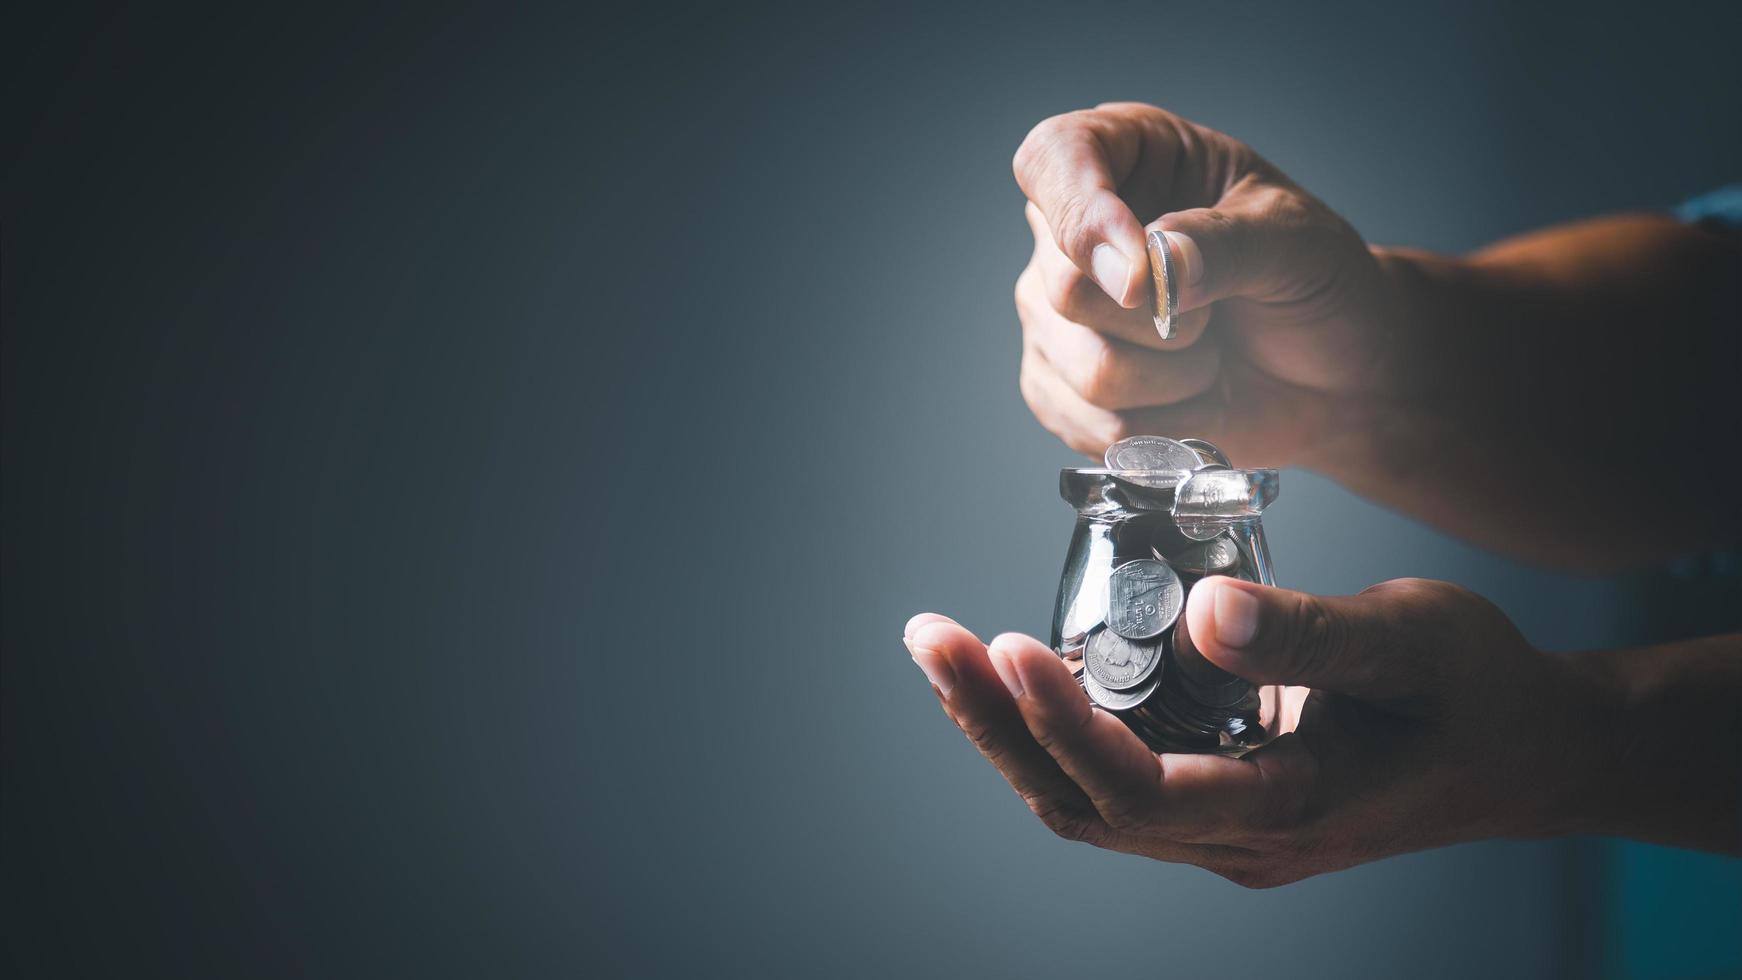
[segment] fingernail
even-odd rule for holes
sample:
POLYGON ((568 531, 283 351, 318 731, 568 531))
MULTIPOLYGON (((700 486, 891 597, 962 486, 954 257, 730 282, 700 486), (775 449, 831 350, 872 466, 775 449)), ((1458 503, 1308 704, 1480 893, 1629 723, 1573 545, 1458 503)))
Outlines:
POLYGON ((909 618, 904 625, 903 630, 904 642, 911 639, 920 629, 939 619, 936 615, 929 613, 920 613, 909 618))
POLYGON ((1214 606, 1214 631, 1216 640, 1225 647, 1242 648, 1249 644, 1255 636, 1258 624, 1259 603, 1256 598, 1235 587, 1223 585, 1217 587, 1214 606))
POLYGON ((1098 285, 1121 306, 1125 306, 1125 295, 1129 287, 1130 261, 1110 244, 1103 243, 1095 246, 1091 256, 1091 272, 1098 285))
POLYGON ((928 648, 912 648, 912 658, 931 683, 946 699, 955 685, 956 679, 951 664, 940 654, 928 648))
POLYGON ((1164 235, 1169 241, 1175 262, 1179 270, 1182 283, 1187 286, 1195 285, 1201 280, 1203 273, 1203 260, 1199 248, 1189 236, 1175 231, 1163 231, 1164 235))
POLYGON ((1002 650, 994 649, 989 649, 988 654, 995 671, 1010 693, 1013 698, 1020 698, 1024 692, 1024 687, 1011 659, 1002 650))

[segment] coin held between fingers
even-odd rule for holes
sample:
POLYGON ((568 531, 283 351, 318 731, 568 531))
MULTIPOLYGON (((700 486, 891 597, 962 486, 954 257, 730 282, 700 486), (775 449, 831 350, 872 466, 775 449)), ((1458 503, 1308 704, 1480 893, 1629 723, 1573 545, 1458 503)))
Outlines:
POLYGON ((1151 230, 1147 236, 1147 248, 1153 285, 1152 314, 1157 331, 1162 340, 1171 340, 1175 337, 1178 300, 1176 271, 1168 240, 1160 230, 1151 230))

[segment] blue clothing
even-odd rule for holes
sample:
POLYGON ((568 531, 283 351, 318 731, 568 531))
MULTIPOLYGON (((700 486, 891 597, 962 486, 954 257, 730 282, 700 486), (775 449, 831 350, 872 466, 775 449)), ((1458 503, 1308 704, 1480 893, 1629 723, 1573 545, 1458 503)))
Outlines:
POLYGON ((1742 231, 1742 184, 1733 184, 1712 191, 1685 202, 1673 210, 1676 216, 1686 223, 1720 227, 1734 231, 1742 231))

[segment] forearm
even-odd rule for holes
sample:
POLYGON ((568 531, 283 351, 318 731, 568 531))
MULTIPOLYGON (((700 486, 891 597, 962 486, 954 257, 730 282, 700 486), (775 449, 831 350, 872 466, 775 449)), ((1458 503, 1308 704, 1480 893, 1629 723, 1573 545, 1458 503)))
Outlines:
POLYGON ((1742 633, 1646 648, 1565 655, 1571 678, 1568 689, 1581 715, 1566 736, 1581 743, 1567 755, 1574 773, 1551 811, 1557 814, 1551 832, 1599 834, 1735 854, 1742 853, 1742 633))
POLYGON ((1742 440, 1742 417, 1733 394, 1742 372, 1742 253, 1735 242, 1661 217, 1627 215, 1558 228, 1501 243, 1463 260, 1395 249, 1375 249, 1390 285, 1388 347, 1370 398, 1353 402, 1316 467, 1358 492, 1485 546, 1541 562, 1591 570, 1629 565, 1737 541, 1739 524, 1728 494, 1711 491, 1742 479, 1733 448, 1742 440))

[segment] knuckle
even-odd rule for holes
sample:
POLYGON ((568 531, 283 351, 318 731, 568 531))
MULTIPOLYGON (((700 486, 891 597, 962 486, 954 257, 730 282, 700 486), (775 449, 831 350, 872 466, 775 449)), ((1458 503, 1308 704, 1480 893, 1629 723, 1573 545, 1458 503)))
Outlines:
POLYGON ((1075 842, 1098 844, 1105 838, 1097 821, 1077 808, 1063 804, 1042 794, 1024 794, 1025 803, 1047 828, 1058 837, 1075 842))
POLYGON ((1081 193, 1071 193, 1059 202, 1054 230, 1060 250, 1075 263, 1080 264, 1087 261, 1091 250, 1098 243, 1091 222, 1091 204, 1081 193))
POLYGON ((1063 750, 1063 743, 1054 726, 1044 721, 1037 721, 1031 725, 1031 732, 1036 743, 1049 754, 1056 756, 1063 750))
POLYGON ((1382 594, 1402 598, 1411 598, 1437 594, 1442 587, 1458 588, 1442 581, 1415 577, 1404 577, 1377 583, 1363 590, 1362 594, 1382 594))
POLYGON ((1424 623, 1454 625, 1480 619, 1505 616, 1492 603, 1473 591, 1453 583, 1423 578, 1401 578, 1379 583, 1364 590, 1361 594, 1383 596, 1402 617, 1424 623))
POLYGON ((1016 279, 1013 289, 1013 300, 1019 315, 1026 321, 1027 317, 1032 314, 1037 303, 1038 294, 1044 295, 1040 273, 1037 269, 1035 263, 1031 262, 1016 279))
POLYGON ((1205 280, 1217 281, 1235 275, 1251 267, 1252 261, 1248 244, 1237 232, 1237 224, 1233 216, 1224 210, 1212 207, 1201 212, 1198 219, 1203 228, 1199 247, 1212 246, 1217 252, 1217 256, 1206 256, 1205 280))
POLYGON ((1464 605, 1485 605, 1486 601, 1474 592, 1460 585, 1450 582, 1420 578, 1401 579, 1409 594, 1420 601, 1438 604, 1450 603, 1464 605))
POLYGON ((1212 863, 1208 863, 1203 866, 1213 873, 1236 885, 1243 887, 1254 887, 1251 883, 1255 872, 1250 867, 1242 865, 1237 866, 1212 863))
POLYGON ((1069 131, 1073 124, 1071 113, 1046 117, 1031 128, 1017 148, 1011 165, 1019 180, 1038 169, 1050 149, 1069 131))
POLYGON ((1097 407, 1110 409, 1119 408, 1124 366, 1118 350, 1106 340, 1096 337, 1091 348, 1075 366, 1075 387, 1086 402, 1097 407))
POLYGON ((1045 699, 1035 699, 1031 709, 1034 713, 1029 718, 1029 727, 1034 740, 1047 752, 1057 758, 1071 755, 1071 742, 1091 720, 1093 714, 1086 712, 1079 718, 1072 718, 1065 714, 1064 710, 1047 706, 1045 699))
POLYGON ((1202 212, 1201 220, 1215 236, 1224 237, 1235 227, 1235 221, 1230 213, 1218 208, 1209 208, 1202 212))
POLYGON ((1268 865, 1243 865, 1238 867, 1226 866, 1210 869, 1215 873, 1235 884, 1247 889, 1258 890, 1270 889, 1295 880, 1282 871, 1268 865))
POLYGON ((1252 192, 1255 208, 1269 230, 1296 230, 1307 226, 1311 223, 1308 211, 1299 197, 1279 187, 1269 186, 1252 192))
POLYGON ((1117 831, 1139 831, 1148 827, 1152 821, 1152 815, 1142 807, 1129 800, 1118 798, 1114 799, 1097 801, 1097 809, 1108 827, 1117 831))
POLYGON ((1043 130, 1051 120, 1044 120, 1029 130, 1018 146, 1012 158, 1012 170, 1020 183, 1035 169, 1041 151, 1041 145, 1044 139, 1043 130))
POLYGON ((1123 412, 1110 412, 1097 426, 1098 437, 1104 440, 1104 447, 1134 435, 1143 434, 1144 427, 1139 424, 1133 415, 1123 412))
POLYGON ((1106 834, 1092 819, 1078 815, 1068 815, 1056 818, 1048 827, 1060 838, 1074 842, 1089 844, 1093 846, 1101 846, 1106 840, 1106 834))
POLYGON ((1275 773, 1269 760, 1260 752, 1253 761, 1263 786, 1239 819, 1240 829, 1251 839, 1283 843, 1298 839, 1307 828, 1306 812, 1307 804, 1305 794, 1286 788, 1289 780, 1275 773))
POLYGON ((1315 674, 1341 658, 1348 648, 1348 628, 1342 617, 1311 597, 1303 594, 1296 597, 1296 608, 1292 617, 1294 634, 1289 638, 1288 648, 1293 654, 1296 669, 1305 674, 1315 674))
POLYGON ((1018 382, 1019 390, 1025 402, 1031 411, 1039 416, 1043 401, 1040 397, 1038 385, 1032 366, 1032 354, 1025 351, 1018 374, 1018 382))
POLYGON ((1023 146, 1029 148, 1054 141, 1064 129, 1070 125, 1071 113, 1063 113, 1045 117, 1034 125, 1025 138, 1023 146))
POLYGON ((961 725, 962 732, 974 746, 991 761, 996 762, 1003 753, 992 727, 982 722, 966 722, 961 725))
POLYGON ((1048 304, 1054 310, 1068 318, 1078 309, 1087 288, 1096 288, 1085 274, 1074 266, 1070 266, 1047 277, 1045 292, 1048 304))
POLYGON ((1050 431, 1059 436, 1072 451, 1094 458, 1100 457, 1114 440, 1104 440, 1094 434, 1080 434, 1074 431, 1065 431, 1049 427, 1050 431))

